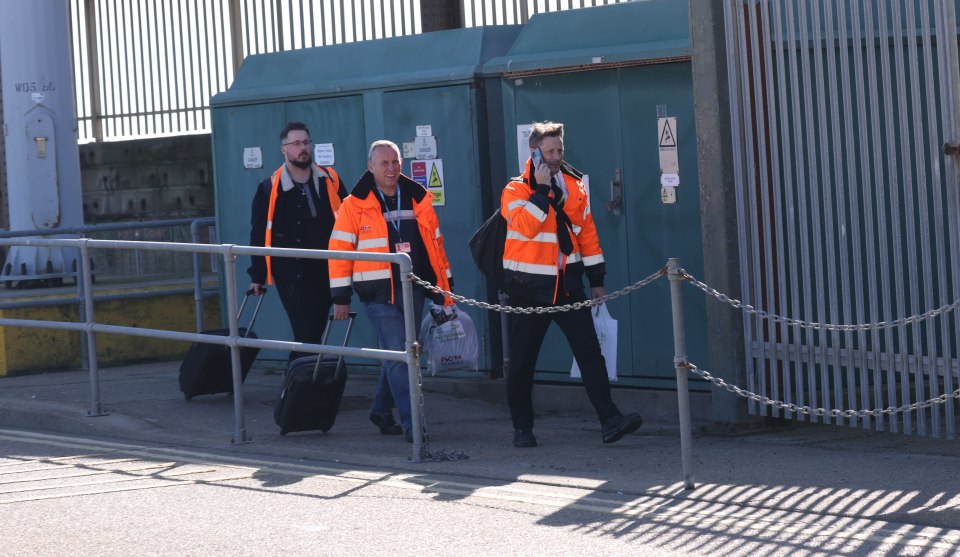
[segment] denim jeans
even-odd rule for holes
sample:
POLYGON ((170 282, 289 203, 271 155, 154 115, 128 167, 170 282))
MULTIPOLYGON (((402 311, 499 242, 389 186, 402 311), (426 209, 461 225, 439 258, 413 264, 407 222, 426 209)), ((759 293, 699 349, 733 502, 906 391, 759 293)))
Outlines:
MULTIPOLYGON (((394 404, 398 408, 400 423, 405 431, 412 429, 412 420, 407 363, 391 360, 383 362, 371 408, 371 413, 383 416, 391 415, 394 404)), ((367 315, 376 330, 380 349, 400 351, 405 350, 405 331, 402 296, 398 293, 395 297, 396 304, 388 304, 368 302, 365 305, 367 315)), ((424 289, 414 286, 414 314, 415 330, 419 329, 424 303, 424 289)))

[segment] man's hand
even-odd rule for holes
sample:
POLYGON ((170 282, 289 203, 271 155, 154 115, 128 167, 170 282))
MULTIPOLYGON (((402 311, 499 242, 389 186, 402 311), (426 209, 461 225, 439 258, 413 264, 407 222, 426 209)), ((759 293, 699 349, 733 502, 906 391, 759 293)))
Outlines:
POLYGON ((545 163, 541 163, 535 170, 535 177, 538 184, 543 185, 550 186, 552 173, 551 175, 550 167, 545 163))
POLYGON ((607 294, 605 287, 601 286, 599 287, 591 287, 591 299, 597 299, 606 296, 607 294))
POLYGON ((247 292, 254 295, 262 295, 265 291, 262 284, 255 283, 251 283, 249 288, 247 292))
POLYGON ((334 320, 344 320, 348 318, 350 309, 350 304, 341 305, 339 304, 334 304, 334 320))

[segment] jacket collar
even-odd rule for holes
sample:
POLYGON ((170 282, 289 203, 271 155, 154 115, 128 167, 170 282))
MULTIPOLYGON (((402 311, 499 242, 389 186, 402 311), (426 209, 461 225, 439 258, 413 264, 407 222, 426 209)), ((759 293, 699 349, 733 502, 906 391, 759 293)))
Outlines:
MULTIPOLYGON (((376 185, 372 174, 368 169, 360 178, 351 192, 351 195, 359 200, 364 201, 368 204, 378 203, 376 194, 374 192, 376 185)), ((417 182, 401 174, 399 178, 398 185, 403 195, 408 195, 412 197, 415 203, 420 203, 427 194, 427 190, 417 182)))
MULTIPOLYGON (((577 180, 582 180, 583 174, 564 160, 561 164, 560 173, 562 175, 569 176, 577 180)), ((524 167, 524 171, 519 177, 515 178, 515 181, 521 181, 529 185, 532 163, 529 157, 524 167)))
MULTIPOLYGON (((287 192, 294 187, 294 182, 290 174, 285 162, 281 167, 280 183, 283 191, 287 192)), ((314 163, 311 167, 311 181, 319 193, 319 178, 328 178, 330 177, 326 170, 314 163)))

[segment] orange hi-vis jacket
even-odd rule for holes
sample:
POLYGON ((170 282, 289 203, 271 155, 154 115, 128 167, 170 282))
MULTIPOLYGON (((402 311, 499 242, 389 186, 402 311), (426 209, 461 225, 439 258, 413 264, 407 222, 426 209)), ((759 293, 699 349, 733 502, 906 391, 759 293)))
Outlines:
MULTIPOLYGON (((332 167, 324 167, 314 164, 314 171, 319 177, 324 179, 332 212, 336 216, 341 204, 341 197, 340 192, 342 187, 339 176, 332 167)), ((272 233, 276 204, 280 188, 285 166, 281 165, 273 174, 271 178, 271 189, 267 213, 266 229, 264 240, 264 247, 272 247, 272 233)), ((271 256, 265 256, 266 268, 266 284, 273 285, 271 256)))
MULTIPOLYGON (((367 170, 341 206, 329 242, 329 250, 375 253, 390 253, 388 225, 375 190, 376 186, 372 174, 367 170)), ((363 302, 394 303, 394 281, 390 262, 329 259, 329 269, 331 296, 335 304, 348 304, 354 290, 363 302)), ((398 187, 413 198, 413 214, 438 286, 447 291, 451 289, 452 275, 437 217, 432 205, 432 195, 420 184, 401 174, 398 187)), ((452 305, 453 300, 445 296, 444 305, 452 305)))
POLYGON ((582 276, 586 273, 591 287, 603 286, 605 271, 605 261, 591 212, 588 193, 576 171, 564 163, 559 176, 563 177, 567 192, 562 209, 572 223, 570 229, 559 232, 570 236, 573 249, 569 255, 562 254, 558 238, 558 222, 554 208, 550 201, 554 194, 543 195, 531 187, 531 165, 529 159, 524 174, 512 180, 503 190, 501 200, 501 213, 507 221, 507 232, 503 255, 504 285, 507 294, 512 293, 546 303, 556 303, 560 292, 571 294, 583 289, 582 276), (558 284, 562 272, 564 284, 558 284))

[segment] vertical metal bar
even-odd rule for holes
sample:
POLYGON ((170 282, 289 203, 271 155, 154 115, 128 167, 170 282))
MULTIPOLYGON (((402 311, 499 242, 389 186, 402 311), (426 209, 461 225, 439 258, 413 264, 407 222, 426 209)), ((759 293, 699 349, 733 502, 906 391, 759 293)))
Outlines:
POLYGON ((127 79, 132 82, 132 92, 128 112, 132 133, 136 135, 142 134, 141 121, 138 115, 142 111, 140 100, 140 87, 144 82, 141 74, 144 64, 138 62, 131 55, 135 50, 134 45, 139 43, 139 2, 131 2, 128 11, 124 28, 127 32, 125 53, 127 60, 127 79))
MULTIPOLYGON (((244 31, 242 21, 242 8, 241 4, 242 0, 226 0, 229 10, 230 49, 233 59, 233 76, 237 72, 244 57, 244 46, 243 48, 244 31)), ((231 75, 231 79, 227 79, 227 83, 232 79, 231 75)))
MULTIPOLYGON (((111 39, 113 31, 110 26, 106 26, 103 32, 99 34, 100 38, 100 50, 102 53, 103 62, 106 67, 106 75, 103 81, 103 86, 106 93, 104 97, 103 110, 107 120, 107 129, 105 135, 116 135, 116 123, 114 115, 115 111, 115 104, 117 95, 116 88, 118 79, 114 79, 114 69, 116 64, 113 58, 112 40, 111 39)), ((102 0, 97 5, 97 20, 102 23, 105 19, 104 14, 105 10, 102 0)))
MULTIPOLYGON (((882 118, 872 118, 868 120, 870 129, 873 160, 873 179, 876 202, 871 211, 875 211, 877 231, 869 250, 880 255, 880 266, 869 270, 869 280, 871 284, 880 286, 879 298, 883 309, 879 314, 885 319, 896 319, 890 283, 890 251, 896 257, 900 256, 897 250, 889 250, 887 246, 889 212, 898 211, 898 203, 890 206, 886 194, 888 180, 892 180, 894 176, 886 174, 883 163, 885 159, 884 138, 881 134, 881 122, 885 122, 890 130, 892 123, 891 97, 879 95, 878 84, 885 89, 883 95, 890 95, 889 69, 886 49, 880 48, 881 64, 877 64, 877 48, 879 34, 875 27, 872 4, 868 2, 862 5, 866 41, 863 45, 867 55, 867 80, 870 102, 875 114, 883 114, 882 118), (878 66, 882 72, 877 75, 878 66)), ((903 344, 898 333, 888 328, 883 331, 883 344, 878 335, 874 352, 875 368, 874 381, 887 384, 887 406, 899 406, 897 392, 897 370, 895 358, 898 351, 896 347, 903 344), (884 374, 887 381, 881 380, 884 374)), ((903 415, 903 432, 909 432, 912 427, 912 416, 906 411, 903 415)), ((895 416, 890 416, 890 432, 900 431, 901 425, 895 416)), ((906 402, 909 397, 904 397, 901 402, 906 402)))
MULTIPOLYGON (((922 77, 914 84, 924 92, 923 104, 926 108, 926 114, 915 123, 927 132, 923 144, 926 156, 917 161, 919 168, 923 168, 923 180, 929 191, 930 208, 933 212, 933 235, 927 220, 920 220, 922 229, 928 243, 933 239, 933 253, 925 252, 924 260, 936 260, 936 274, 928 272, 924 274, 925 281, 926 307, 934 307, 952 302, 947 293, 948 272, 947 267, 948 256, 942 233, 945 229, 944 210, 945 199, 940 142, 940 120, 933 117, 938 107, 936 89, 939 84, 933 67, 934 49, 930 34, 936 34, 936 29, 931 25, 930 10, 936 0, 920 3, 920 43, 922 47, 922 77), (934 278, 937 283, 931 284, 934 278)), ((946 389, 949 372, 946 364, 952 360, 953 351, 948 322, 949 316, 943 315, 927 323, 927 350, 930 358, 929 379, 930 386, 929 399, 940 395, 940 375, 944 376, 945 393, 951 392, 946 389), (941 349, 937 350, 939 336, 941 349)), ((931 410, 934 437, 941 437, 941 405, 934 405, 931 410)), ((952 405, 948 403, 943 406, 947 417, 945 424, 949 428, 953 418, 952 405)), ((913 48, 917 48, 915 37, 909 36, 913 48)), ((923 198, 929 197, 922 190, 923 198)))
MULTIPOLYGON (((241 369, 240 347, 232 343, 230 349, 235 419, 235 428, 231 443, 236 444, 249 443, 251 440, 247 433, 245 425, 243 388, 243 379, 241 369)), ((223 256, 227 311, 229 334, 232 339, 236 339, 239 335, 237 304, 236 264, 236 255, 231 252, 223 256)))
MULTIPOLYGON (((846 235, 839 231, 846 229, 844 218, 846 210, 843 188, 843 161, 841 157, 842 146, 839 140, 842 133, 842 124, 838 99, 836 58, 838 46, 834 34, 832 13, 835 2, 822 3, 823 13, 821 21, 819 8, 815 7, 815 25, 822 30, 816 52, 822 52, 826 62, 826 79, 819 80, 825 97, 820 113, 821 123, 821 138, 825 133, 827 140, 821 140, 821 148, 825 150, 823 161, 824 179, 824 189, 823 193, 826 228, 827 266, 827 289, 830 323, 841 323, 850 313, 850 297, 845 285, 850 275, 848 262, 849 254, 846 235), (838 258, 841 272, 837 273, 838 258)), ((847 334, 834 331, 829 334, 833 358, 834 403, 838 409, 844 405, 841 353, 847 334)), ((847 366, 847 403, 850 408, 856 408, 855 381, 852 368, 847 366)), ((856 418, 850 418, 850 427, 856 426, 856 418)))
MULTIPOLYGON (((791 108, 796 159, 795 182, 792 184, 798 207, 799 249, 797 268, 801 275, 802 297, 796 297, 798 289, 794 289, 796 305, 792 309, 791 314, 809 320, 812 316, 810 301, 813 291, 813 282, 810 275, 811 267, 806 258, 810 252, 808 226, 809 222, 807 208, 806 186, 808 182, 805 161, 805 152, 809 147, 804 141, 801 102, 800 55, 803 51, 802 37, 797 34, 794 2, 787 2, 786 21, 789 25, 788 32, 790 79, 794 85, 791 89, 791 108)), ((813 351, 815 341, 812 332, 806 329, 797 331, 797 349, 794 357, 798 371, 806 380, 806 400, 802 388, 798 389, 798 402, 802 404, 815 404, 817 392, 813 351)), ((817 420, 814 416, 799 415, 800 420, 806 418, 813 422, 817 420)))
MULTIPOLYGON (((934 20, 937 26, 937 67, 940 74, 937 81, 941 87, 940 103, 942 112, 943 140, 948 141, 959 141, 958 132, 960 128, 960 66, 958 66, 958 45, 955 37, 957 21, 956 6, 953 0, 937 0, 935 4, 935 15, 934 20)), ((957 190, 960 185, 960 175, 958 171, 959 155, 945 156, 944 165, 947 205, 949 235, 951 291, 951 300, 960 300, 960 228, 955 217, 960 211, 960 203, 957 190)), ((945 392, 953 392, 955 384, 960 383, 960 369, 956 368, 952 357, 948 362, 944 378, 945 392)), ((947 427, 946 434, 949 439, 954 439, 956 435, 954 414, 955 402, 947 402, 947 427)), ((953 322, 952 335, 953 341, 960 342, 960 317, 953 315, 949 318, 953 322)))
MULTIPOLYGON (((751 270, 749 276, 753 277, 753 284, 744 291, 744 301, 753 305, 762 303, 762 271, 759 246, 762 242, 759 227, 756 174, 756 158, 757 140, 754 129, 756 122, 752 115, 754 108, 749 106, 749 101, 752 97, 750 79, 754 76, 750 63, 755 54, 756 48, 755 44, 750 44, 750 51, 741 53, 741 101, 744 109, 742 113, 746 162, 744 173, 744 180, 746 207, 746 216, 750 232, 751 247, 748 253, 750 260, 748 266, 751 270)), ((747 383, 749 390, 766 393, 765 371, 766 367, 763 357, 763 321, 757 317, 751 317, 751 329, 756 331, 746 352, 751 363, 747 383)), ((748 3, 740 3, 737 12, 737 21, 740 39, 744 44, 753 33, 752 28, 748 30, 749 22, 743 12, 745 6, 749 9, 748 3)), ((753 401, 748 401, 751 414, 766 414, 767 407, 757 407, 753 401)))
POLYGON ((405 348, 407 355, 408 379, 411 409, 413 444, 411 461, 415 463, 422 462, 426 455, 421 414, 422 397, 419 361, 419 346, 417 342, 416 321, 420 317, 414 315, 413 291, 410 275, 412 271, 412 260, 408 257, 403 257, 399 262, 403 300, 403 307, 405 330, 405 348))
MULTIPOLYGON (((786 94, 789 88, 786 80, 789 70, 784 54, 784 50, 793 49, 795 45, 787 40, 784 34, 781 2, 772 2, 773 42, 776 53, 776 85, 768 86, 777 93, 775 104, 772 95, 770 102, 779 119, 779 132, 774 138, 770 151, 778 155, 773 157, 774 168, 773 181, 775 203, 782 222, 777 228, 776 242, 781 284, 779 288, 779 308, 784 311, 791 311, 798 306, 799 287, 794 287, 798 275, 796 227, 795 187, 791 188, 793 175, 792 146, 790 130, 792 119, 786 94), (783 237, 786 229, 786 243, 783 237)), ((790 354, 793 346, 799 347, 796 328, 781 325, 778 329, 782 351, 779 356, 784 370, 783 384, 785 401, 801 404, 798 400, 803 398, 804 389, 801 370, 790 354), (789 381, 792 373, 793 381, 789 381)), ((785 417, 796 419, 792 412, 784 410, 785 417)))
MULTIPOLYGON (((200 252, 194 251, 192 254, 194 287, 194 299, 195 305, 196 327, 197 333, 202 332, 204 323, 203 308, 201 261, 200 252)), ((195 244, 200 244, 200 231, 201 221, 196 219, 191 222, 190 228, 191 242, 195 244)))
MULTIPOLYGON (((198 24, 198 47, 204 54, 204 70, 198 71, 201 87, 202 119, 201 128, 205 131, 211 131, 209 99, 217 92, 214 83, 213 67, 220 61, 214 54, 211 60, 211 54, 216 52, 216 41, 211 41, 211 35, 215 29, 214 25, 198 24), (202 46, 201 46, 200 38, 202 38, 202 46)), ((203 2, 199 3, 201 15, 197 18, 199 22, 216 21, 214 14, 214 6, 203 2)))
POLYGON ((675 353, 674 359, 677 382, 678 409, 681 443, 681 454, 684 488, 690 490, 695 489, 693 465, 691 421, 687 372, 687 361, 686 357, 681 278, 679 271, 679 263, 677 258, 669 258, 668 263, 668 275, 670 282, 673 334, 675 353))
POLYGON ((101 38, 98 30, 95 0, 83 0, 86 25, 86 36, 88 83, 91 115, 91 134, 94 140, 98 142, 103 141, 103 132, 100 65, 98 43, 101 38))
MULTIPOLYGON (((728 87, 730 98, 731 138, 735 154, 733 164, 736 187, 737 219, 739 250, 742 268, 748 272, 741 273, 741 289, 744 300, 747 304, 751 298, 751 292, 749 279, 751 266, 751 252, 754 238, 747 235, 747 221, 752 218, 747 210, 744 160, 749 149, 745 147, 744 137, 747 117, 743 114, 746 102, 743 95, 744 69, 742 65, 743 54, 740 0, 727 0, 724 4, 724 16, 728 66, 730 70, 728 87)), ((749 389, 755 372, 752 342, 754 336, 751 317, 744 315, 744 344, 745 348, 748 384, 749 389)), ((748 403, 749 412, 755 415, 757 406, 752 401, 748 403)), ((721 393, 714 388, 714 397, 721 393)))
MULTIPOLYGON (((770 234, 772 221, 769 208, 769 198, 766 180, 768 176, 766 141, 767 130, 766 126, 767 116, 764 103, 765 89, 762 78, 766 70, 763 57, 765 39, 761 35, 758 5, 747 5, 748 14, 746 20, 749 27, 751 78, 750 94, 753 98, 751 116, 753 133, 750 151, 756 158, 750 166, 752 179, 750 191, 753 204, 751 212, 759 247, 755 255, 756 267, 755 278, 756 300, 766 311, 775 312, 773 300, 773 281, 772 248, 770 234)), ((778 400, 775 359, 770 350, 775 341, 775 325, 772 320, 765 320, 757 318, 757 331, 760 336, 756 358, 759 363, 757 377, 759 392, 778 400)), ((765 405, 760 412, 779 417, 779 410, 765 405)))
POLYGON ((82 276, 84 313, 87 329, 84 333, 87 347, 90 388, 90 408, 87 414, 88 418, 107 415, 102 408, 100 396, 99 379, 99 372, 96 339, 92 327, 95 322, 95 312, 94 308, 92 272, 90 262, 89 239, 84 238, 80 242, 80 268, 82 276))
MULTIPOLYGON (((852 268, 855 314, 849 313, 849 304, 845 307, 844 314, 857 323, 865 323, 869 321, 865 311, 864 300, 863 266, 857 263, 863 260, 863 251, 861 239, 859 184, 868 183, 857 178, 856 154, 866 152, 859 143, 867 136, 863 129, 864 113, 857 115, 852 108, 851 95, 851 80, 856 84, 859 98, 863 98, 859 69, 851 79, 847 18, 848 0, 840 0, 837 5, 837 23, 842 113, 857 120, 861 130, 860 134, 854 133, 854 124, 845 119, 839 153, 847 178, 838 177, 842 186, 839 195, 840 200, 849 198, 849 212, 843 212, 847 226, 847 235, 851 244, 852 266, 845 255, 841 259, 841 275, 848 278, 852 268)), ((854 372, 859 369, 861 406, 865 408, 882 407, 879 395, 871 401, 868 387, 870 383, 867 373, 867 336, 862 330, 855 335, 847 334, 848 389, 854 390, 854 372)), ((860 40, 854 39, 853 48, 858 58, 860 54, 860 40)), ((883 429, 883 417, 878 415, 876 424, 879 430, 883 429)), ((863 427, 869 427, 870 417, 865 417, 863 427)), ((865 197, 870 198, 869 187, 864 187, 865 197)), ((845 287, 842 295, 846 300, 849 288, 845 287)), ((873 256, 872 250, 867 251, 868 262, 873 256)), ((861 163, 864 168, 868 167, 868 163, 861 163)), ((876 390, 881 387, 877 381, 876 390)))
MULTIPOLYGON (((882 1, 879 5, 878 15, 881 61, 883 66, 885 98, 889 100, 885 110, 887 139, 886 154, 890 184, 891 205, 894 215, 892 244, 894 253, 896 282, 895 299, 903 301, 909 299, 909 306, 901 310, 900 315, 908 315, 922 312, 919 297, 920 282, 915 268, 917 243, 915 221, 917 215, 914 199, 913 163, 908 148, 904 151, 899 148, 900 140, 909 145, 913 130, 908 125, 905 65, 903 58, 903 34, 898 1, 893 1, 894 19, 888 23, 886 7, 882 1), (898 196, 901 192, 903 196, 903 215, 905 224, 906 241, 901 237, 898 196), (894 78, 888 75, 890 48, 894 56, 894 78), (896 95, 886 95, 891 79, 896 85, 896 95), (908 282, 903 279, 903 266, 908 267, 908 282), (891 31, 895 31, 897 35, 891 36, 891 31), (895 115, 894 107, 899 109, 895 115)), ((908 390, 905 394, 909 398, 909 385, 911 377, 915 383, 914 400, 922 400, 924 378, 920 370, 922 351, 921 340, 922 326, 909 329, 912 339, 912 354, 906 349, 901 351, 906 375, 902 378, 908 390)), ((925 411, 917 411, 917 434, 926 435, 927 419, 925 411)), ((907 336, 907 331, 901 331, 901 337, 907 336)))
POLYGON ((155 73, 155 78, 152 84, 153 98, 152 109, 158 113, 154 116, 154 125, 158 128, 161 133, 166 133, 165 116, 161 113, 164 97, 163 92, 165 83, 168 78, 169 70, 165 62, 165 45, 166 39, 165 35, 161 34, 162 4, 158 4, 158 0, 154 0, 152 17, 153 25, 153 36, 155 53, 155 57, 158 69, 155 73))
MULTIPOLYGON (((813 1, 810 6, 812 21, 808 21, 806 9, 800 15, 801 25, 806 27, 808 23, 812 26, 807 48, 812 51, 813 61, 813 68, 806 66, 804 90, 809 98, 810 117, 808 115, 807 140, 811 146, 819 145, 819 152, 810 157, 812 183, 810 188, 811 228, 813 235, 814 276, 817 284, 816 309, 816 321, 827 321, 827 302, 825 292, 820 290, 820 286, 828 284, 824 272, 824 263, 826 259, 824 234, 821 228, 830 215, 828 187, 828 156, 826 144, 817 134, 827 129, 824 91, 819 85, 823 75, 823 55, 821 50, 823 46, 819 19, 818 2, 813 1), (816 123, 812 117, 816 113, 816 123), (821 203, 821 191, 824 195, 821 203), (821 216, 825 212, 827 216, 821 216)), ((834 377, 833 384, 830 380, 830 367, 827 356, 829 346, 826 333, 821 331, 817 336, 816 348, 819 353, 817 364, 820 369, 821 392, 820 399, 824 408, 829 408, 831 390, 840 388, 838 375, 834 377)), ((823 416, 824 423, 830 423, 830 416, 823 416)), ((833 234, 827 234, 828 240, 833 234)), ((832 268, 832 259, 828 265, 832 268)))
POLYGON ((143 89, 142 95, 143 107, 143 113, 144 133, 151 134, 157 134, 155 114, 147 117, 146 113, 154 112, 155 108, 153 100, 153 71, 160 66, 154 61, 155 51, 152 44, 157 38, 151 35, 149 22, 153 19, 152 7, 154 2, 148 4, 146 0, 141 0, 141 15, 139 28, 140 32, 140 52, 145 53, 146 63, 140 65, 140 77, 143 89))

